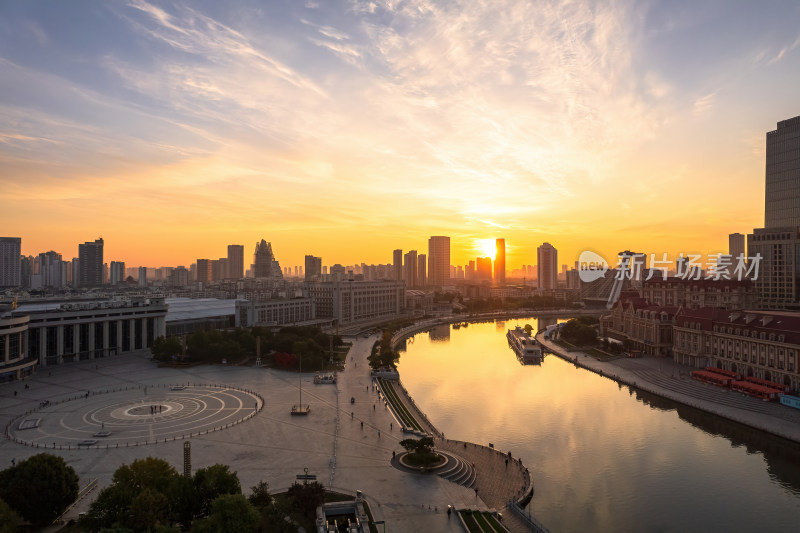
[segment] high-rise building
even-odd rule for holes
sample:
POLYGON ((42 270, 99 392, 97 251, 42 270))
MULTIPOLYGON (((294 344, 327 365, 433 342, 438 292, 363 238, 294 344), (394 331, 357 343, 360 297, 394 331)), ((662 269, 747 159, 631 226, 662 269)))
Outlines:
POLYGON ((404 274, 403 279, 406 283, 406 287, 409 288, 418 286, 417 277, 417 270, 418 266, 417 257, 417 252, 415 249, 404 254, 404 267, 403 265, 404 274))
POLYGON ((228 245, 227 251, 228 269, 228 278, 236 280, 244 278, 244 245, 228 245))
POLYGON ((557 278, 558 274, 557 250, 550 244, 546 242, 537 248, 537 261, 538 273, 537 271, 538 287, 541 289, 555 289, 559 286, 557 278))
POLYGON ((125 282, 125 262, 111 261, 110 266, 110 281, 111 285, 119 285, 125 282))
POLYGON ((147 287, 147 267, 141 266, 138 269, 138 286, 141 287, 147 287))
POLYGON ((441 286, 449 283, 450 273, 450 237, 446 236, 430 236, 428 243, 428 285, 441 286))
POLYGON ((196 264, 196 280, 200 282, 209 282, 213 280, 211 260, 207 259, 197 259, 196 264))
POLYGON ((62 256, 53 250, 45 253, 40 254, 37 259, 39 267, 39 282, 41 287, 59 288, 63 288, 66 282, 65 277, 66 273, 66 269, 62 260, 62 256))
POLYGON ((394 280, 400 281, 404 279, 403 272, 403 256, 402 249, 395 249, 393 252, 393 259, 394 275, 395 273, 394 280))
POLYGON ((504 285, 506 276, 505 257, 505 239, 496 239, 496 250, 494 268, 494 280, 496 285, 504 285))
POLYGON ((427 273, 426 254, 419 254, 417 257, 418 268, 417 269, 417 282, 420 287, 427 286, 427 273))
POLYGON ((738 233, 734 233, 729 235, 729 249, 728 253, 731 257, 734 262, 740 255, 746 258, 745 241, 745 235, 738 233))
MULTIPOLYGON (((103 281, 103 252, 104 242, 101 237, 93 242, 86 242, 79 245, 79 266, 78 285, 82 287, 94 287, 102 285, 103 281)), ((74 276, 74 265, 73 267, 73 278, 74 276)))
POLYGON ((475 279, 491 281, 492 277, 492 261, 491 257, 478 257, 476 263, 476 270, 477 268, 475 279))
POLYGON ((21 238, 17 237, 0 237, 0 287, 16 287, 21 285, 21 238))
POLYGON ((800 156, 800 116, 779 122, 776 130, 768 132, 766 136, 765 209, 765 227, 755 229, 747 238, 747 252, 749 257, 761 256, 758 275, 750 274, 758 295, 758 306, 768 309, 800 309, 800 156))
POLYGON ((766 178, 765 207, 765 228, 800 227, 800 168, 800 115, 793 118, 779 122, 776 130, 767 133, 766 142, 766 178))
POLYGON ((263 239, 256 246, 254 253, 254 259, 251 268, 254 278, 271 278, 282 279, 282 272, 279 263, 275 258, 272 249, 271 244, 263 239))
POLYGON ((305 280, 308 281, 320 280, 322 275, 322 261, 321 257, 316 257, 312 255, 305 255, 305 280))

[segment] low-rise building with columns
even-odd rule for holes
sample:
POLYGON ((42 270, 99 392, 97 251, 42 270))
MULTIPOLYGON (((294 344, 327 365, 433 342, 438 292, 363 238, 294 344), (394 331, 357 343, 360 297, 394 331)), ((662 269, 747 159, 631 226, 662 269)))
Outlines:
POLYGON ((67 362, 105 357, 149 348, 155 338, 166 335, 165 319, 168 307, 163 297, 133 297, 128 299, 114 299, 95 301, 78 301, 57 303, 49 302, 24 304, 3 316, 2 320, 26 320, 27 330, 24 352, 33 365, 47 366, 67 362))

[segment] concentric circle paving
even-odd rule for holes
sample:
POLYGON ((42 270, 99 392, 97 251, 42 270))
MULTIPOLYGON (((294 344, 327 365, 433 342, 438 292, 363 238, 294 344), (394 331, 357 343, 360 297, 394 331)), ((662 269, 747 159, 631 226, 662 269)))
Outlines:
POLYGON ((8 428, 9 439, 34 446, 49 448, 102 447, 117 447, 147 444, 176 440, 200 434, 221 430, 254 416, 263 405, 263 401, 255 393, 230 387, 197 385, 180 387, 144 387, 81 396, 70 400, 45 405, 28 414, 13 421, 8 428))

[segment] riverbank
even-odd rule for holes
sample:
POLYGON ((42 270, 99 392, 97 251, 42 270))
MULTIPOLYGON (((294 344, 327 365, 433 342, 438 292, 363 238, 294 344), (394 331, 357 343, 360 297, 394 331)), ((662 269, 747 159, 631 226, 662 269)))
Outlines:
POLYGON ((692 368, 680 365, 667 358, 618 359, 607 361, 600 361, 581 351, 569 351, 545 339, 541 332, 536 338, 538 342, 553 354, 580 367, 598 374, 635 389, 640 389, 656 395, 751 427, 800 444, 800 411, 772 402, 766 402, 711 385, 700 383, 690 378, 692 368))

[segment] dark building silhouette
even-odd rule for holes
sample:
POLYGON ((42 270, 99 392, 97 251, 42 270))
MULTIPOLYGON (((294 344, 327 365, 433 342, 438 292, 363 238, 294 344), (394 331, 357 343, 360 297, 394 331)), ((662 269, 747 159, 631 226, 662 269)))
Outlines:
POLYGON ((93 242, 86 242, 79 245, 79 266, 78 285, 82 287, 95 287, 103 284, 103 250, 104 242, 101 237, 93 242))

